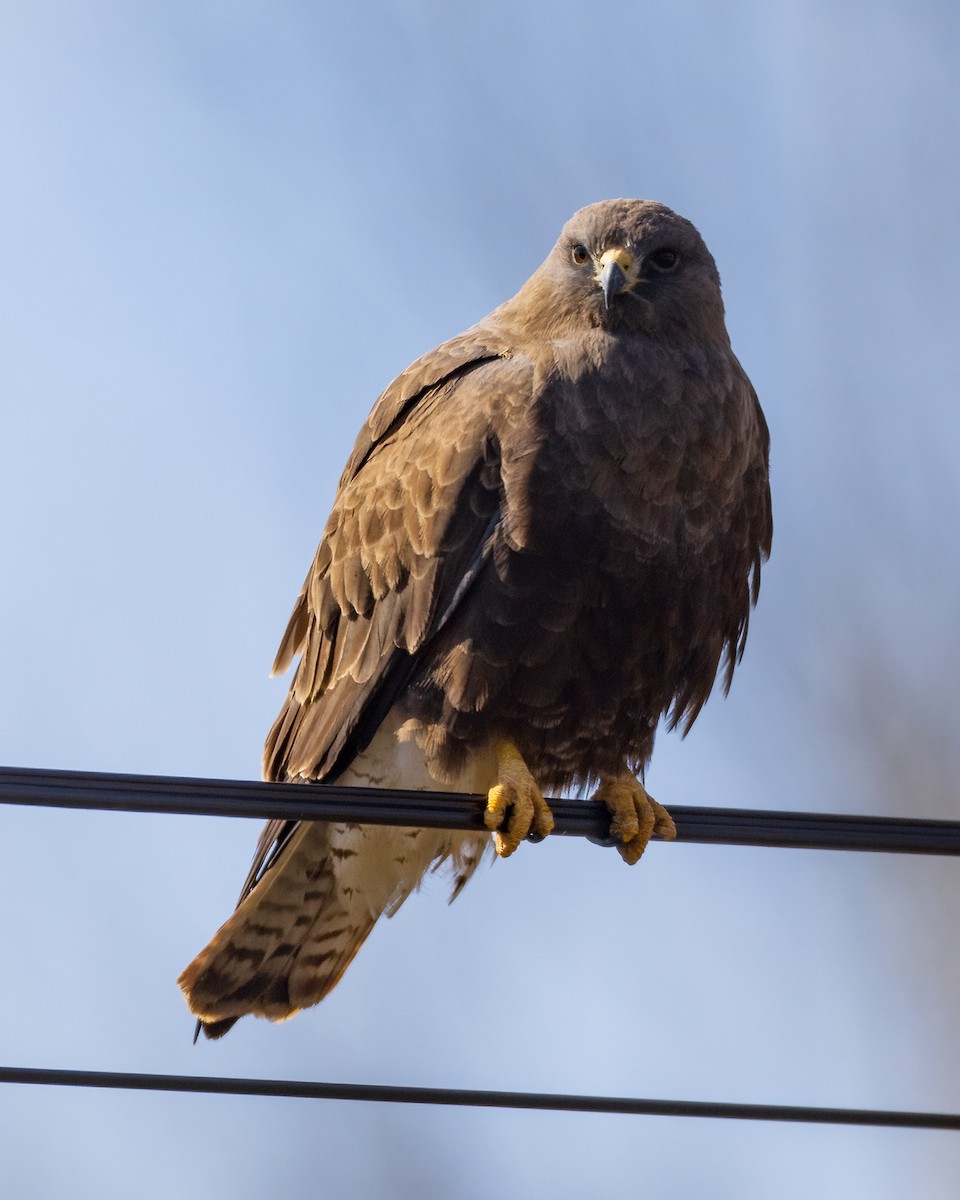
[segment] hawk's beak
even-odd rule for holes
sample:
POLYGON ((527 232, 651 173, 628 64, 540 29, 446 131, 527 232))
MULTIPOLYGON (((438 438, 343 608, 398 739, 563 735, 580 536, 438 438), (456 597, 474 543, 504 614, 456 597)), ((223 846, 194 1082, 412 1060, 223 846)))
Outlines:
POLYGON ((619 293, 627 283, 633 263, 631 255, 624 249, 612 249, 604 252, 599 261, 599 272, 598 281, 603 293, 605 307, 609 308, 613 297, 619 293))

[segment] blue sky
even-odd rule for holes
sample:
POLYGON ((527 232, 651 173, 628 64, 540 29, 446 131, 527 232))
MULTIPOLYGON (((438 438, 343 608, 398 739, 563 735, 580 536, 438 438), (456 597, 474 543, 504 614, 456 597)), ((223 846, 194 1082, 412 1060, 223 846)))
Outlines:
MULTIPOLYGON (((776 543, 744 663, 727 702, 711 701, 688 740, 662 735, 648 781, 661 801, 960 817, 954 679, 960 587, 957 375, 960 21, 954 5, 932 1, 625 4, 375 2, 362 9, 294 3, 31 3, 5 4, 0 48, 0 388, 5 436, 0 447, 0 761, 14 765, 251 778, 284 687, 266 674, 358 427, 381 388, 413 358, 473 322, 518 288, 577 206, 619 194, 662 199, 698 224, 720 267, 733 344, 760 393, 772 430, 776 543)), ((593 846, 547 841, 481 873, 451 910, 433 887, 380 928, 325 1004, 281 1027, 247 1020, 222 1043, 197 1046, 174 978, 231 908, 256 838, 251 822, 3 809, 6 988, 0 989, 0 1061, 20 1064, 960 1111, 960 1050, 953 1010, 960 976, 960 882, 950 861, 685 846, 654 847, 635 871, 593 846)), ((253 1197, 303 1187, 318 1196, 760 1198, 955 1196, 960 1154, 952 1135, 3 1087, 4 1173, 12 1196, 253 1197)))

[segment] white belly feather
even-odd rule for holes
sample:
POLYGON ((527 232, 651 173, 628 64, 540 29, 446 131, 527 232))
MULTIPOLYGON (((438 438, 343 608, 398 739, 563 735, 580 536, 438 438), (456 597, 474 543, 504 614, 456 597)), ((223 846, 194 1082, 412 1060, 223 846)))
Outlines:
MULTIPOLYGON (((492 842, 488 833, 370 825, 338 824, 331 826, 332 861, 340 889, 363 899, 372 916, 393 915, 409 894, 418 887, 426 872, 448 863, 454 882, 454 895, 459 892, 492 842)), ((431 791, 450 791, 485 794, 496 781, 496 756, 492 750, 475 755, 455 782, 438 781, 429 771, 422 752, 414 741, 405 737, 397 710, 389 713, 366 750, 336 779, 337 785, 431 791)))

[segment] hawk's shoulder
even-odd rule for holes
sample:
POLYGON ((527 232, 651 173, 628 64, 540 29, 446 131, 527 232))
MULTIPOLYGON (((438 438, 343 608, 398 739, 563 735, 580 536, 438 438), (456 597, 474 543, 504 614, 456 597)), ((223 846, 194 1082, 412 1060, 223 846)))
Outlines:
POLYGON ((377 444, 400 426, 409 412, 424 394, 488 362, 509 356, 513 348, 509 338, 491 323, 484 323, 470 329, 421 356, 396 377, 380 395, 362 428, 340 480, 340 489, 359 472, 377 444))

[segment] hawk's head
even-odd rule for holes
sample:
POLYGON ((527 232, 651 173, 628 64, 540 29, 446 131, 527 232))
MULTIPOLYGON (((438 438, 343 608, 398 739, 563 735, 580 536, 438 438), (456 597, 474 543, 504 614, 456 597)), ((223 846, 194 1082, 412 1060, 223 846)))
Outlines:
POLYGON ((621 199, 595 203, 577 211, 565 226, 552 252, 524 290, 534 288, 538 307, 553 310, 553 318, 619 331, 701 339, 726 338, 719 278, 714 260, 693 224, 663 205, 652 201, 621 199))

